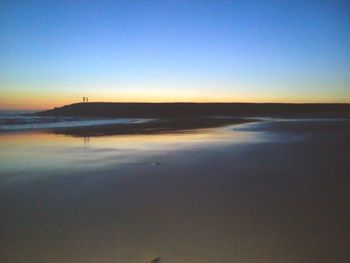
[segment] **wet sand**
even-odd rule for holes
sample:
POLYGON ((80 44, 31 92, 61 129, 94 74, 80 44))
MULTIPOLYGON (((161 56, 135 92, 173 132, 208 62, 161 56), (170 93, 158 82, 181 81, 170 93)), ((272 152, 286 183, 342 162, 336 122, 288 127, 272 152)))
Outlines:
MULTIPOLYGON (((348 262, 350 258, 348 250, 349 239, 350 201, 349 193, 350 179, 350 120, 311 120, 271 121, 236 125, 200 131, 173 138, 169 135, 147 135, 122 138, 115 136, 103 143, 104 138, 89 138, 89 145, 77 146, 77 138, 48 134, 35 140, 23 138, 22 146, 29 147, 27 159, 22 165, 31 165, 32 169, 22 170, 14 165, 3 168, 0 181, 2 238, 1 245, 1 258, 3 262, 148 262, 158 258, 160 262, 186 262, 191 263, 214 262, 348 262), (39 148, 47 158, 42 164, 44 156, 30 156, 30 141, 40 144, 39 148)), ((9 151, 16 145, 6 145, 0 138, 3 154, 19 160, 26 151, 9 151)))
POLYGON ((193 117, 171 118, 164 118, 151 120, 146 122, 138 123, 114 125, 102 125, 83 127, 74 127, 66 128, 50 129, 49 132, 56 134, 61 134, 80 137, 93 136, 119 135, 142 134, 156 134, 167 133, 182 132, 190 130, 201 129, 225 126, 250 122, 257 121, 257 120, 245 118, 219 117, 193 117))

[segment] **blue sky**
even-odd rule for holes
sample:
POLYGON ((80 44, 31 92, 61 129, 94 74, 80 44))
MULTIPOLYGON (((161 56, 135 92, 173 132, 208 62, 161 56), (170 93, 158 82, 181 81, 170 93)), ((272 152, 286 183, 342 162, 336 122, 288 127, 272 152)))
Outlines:
POLYGON ((77 101, 83 96, 89 96, 91 101, 248 101, 317 102, 350 102, 350 1, 131 1, 124 1, 9 1, 0 3, 0 85, 1 97, 0 108, 44 108, 77 101))

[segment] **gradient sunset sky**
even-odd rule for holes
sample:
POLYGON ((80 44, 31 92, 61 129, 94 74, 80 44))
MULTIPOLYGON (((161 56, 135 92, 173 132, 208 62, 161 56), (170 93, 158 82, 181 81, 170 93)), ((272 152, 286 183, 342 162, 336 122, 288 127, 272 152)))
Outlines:
POLYGON ((83 96, 88 96, 91 101, 157 101, 284 102, 350 102, 350 0, 338 1, 221 1, 217 0, 207 1, 140 1, 72 1, 10 1, 0 2, 0 109, 43 109, 81 101, 83 96))

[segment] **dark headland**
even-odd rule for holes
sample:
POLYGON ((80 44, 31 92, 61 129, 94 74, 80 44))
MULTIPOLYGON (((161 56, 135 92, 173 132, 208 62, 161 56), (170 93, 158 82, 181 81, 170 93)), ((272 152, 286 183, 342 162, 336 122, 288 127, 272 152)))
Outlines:
POLYGON ((218 127, 254 121, 259 117, 305 118, 350 118, 350 104, 293 104, 271 103, 109 103, 99 102, 97 103, 77 103, 41 112, 35 113, 35 115, 42 116, 52 116, 94 118, 148 118, 152 119, 151 121, 126 124, 113 124, 79 127, 71 127, 50 129, 50 132, 74 136, 96 136, 126 134, 147 134, 176 132, 187 130, 218 127))
POLYGON ((45 116, 70 116, 93 117, 102 117, 125 118, 135 117, 138 118, 172 118, 196 116, 248 116, 252 117, 261 116, 272 116, 311 117, 350 117, 350 104, 297 104, 275 103, 116 103, 94 102, 92 103, 77 103, 36 113, 34 115, 45 116))

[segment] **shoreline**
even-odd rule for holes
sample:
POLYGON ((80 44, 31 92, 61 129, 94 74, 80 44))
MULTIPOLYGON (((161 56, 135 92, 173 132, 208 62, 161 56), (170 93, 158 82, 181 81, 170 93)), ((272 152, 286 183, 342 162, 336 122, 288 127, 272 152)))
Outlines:
MULTIPOLYGON (((288 115, 278 116, 271 115, 269 116, 195 116, 173 117, 156 118, 152 119, 142 118, 109 118, 110 123, 83 124, 79 125, 55 126, 50 127, 50 123, 41 123, 49 126, 39 127, 6 129, 2 129, 0 124, 0 135, 40 132, 54 134, 58 134, 76 137, 86 137, 90 136, 95 137, 99 136, 122 135, 152 134, 173 133, 193 131, 201 129, 216 128, 233 125, 256 122, 263 122, 271 120, 323 120, 328 121, 345 120, 349 120, 350 116, 344 116, 340 113, 332 116, 319 116, 315 115, 293 116, 288 115), (124 122, 123 119, 128 119, 128 123, 124 122)), ((76 121, 82 120, 87 121, 91 117, 77 117, 76 121)), ((107 119, 99 117, 92 117, 92 120, 103 121, 107 119)), ((70 118, 66 116, 60 116, 63 118, 70 118)), ((55 118, 61 118, 58 116, 55 118)))

